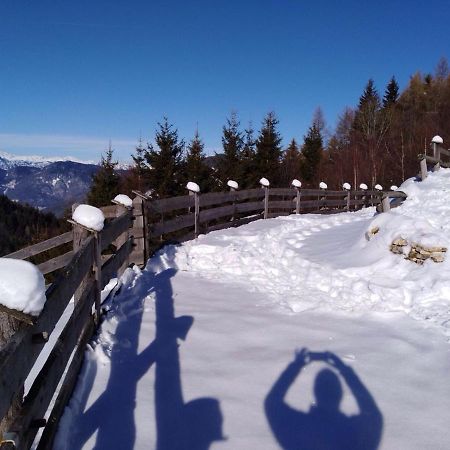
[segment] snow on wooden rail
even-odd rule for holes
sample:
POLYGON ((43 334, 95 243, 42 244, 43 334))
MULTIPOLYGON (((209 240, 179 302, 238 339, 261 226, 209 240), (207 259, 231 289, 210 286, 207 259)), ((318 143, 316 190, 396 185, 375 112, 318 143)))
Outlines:
POLYGON ((439 136, 435 136, 431 143, 432 155, 423 154, 419 154, 420 168, 420 175, 422 180, 426 180, 428 169, 428 165, 431 165, 433 171, 437 171, 441 167, 446 168, 450 168, 450 149, 445 149, 443 146, 443 139, 439 136))

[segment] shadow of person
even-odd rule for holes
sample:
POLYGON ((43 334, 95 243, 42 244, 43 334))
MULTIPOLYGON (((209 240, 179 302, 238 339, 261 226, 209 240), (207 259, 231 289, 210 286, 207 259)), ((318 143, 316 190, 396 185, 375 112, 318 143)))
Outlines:
POLYGON ((155 397, 155 410, 157 434, 157 450, 207 450, 214 441, 223 440, 222 431, 222 425, 223 419, 218 400, 209 397, 195 399, 186 403, 183 398, 180 365, 178 339, 185 339, 194 319, 188 315, 175 318, 173 294, 170 279, 174 274, 174 269, 168 269, 159 274, 158 282, 155 286, 156 338, 155 397))
POLYGON ((283 449, 324 450, 374 450, 378 448, 380 442, 382 430, 382 415, 371 395, 351 367, 347 366, 335 355, 329 352, 312 352, 302 349, 282 373, 269 392, 265 400, 265 412, 272 431, 283 449), (309 412, 304 412, 294 409, 285 402, 285 396, 302 369, 311 361, 323 361, 333 369, 327 368, 322 369, 316 377, 314 385, 315 404, 311 406, 309 412), (344 415, 339 409, 343 394, 341 382, 336 371, 346 383, 355 399, 359 409, 359 414, 351 416, 344 415))

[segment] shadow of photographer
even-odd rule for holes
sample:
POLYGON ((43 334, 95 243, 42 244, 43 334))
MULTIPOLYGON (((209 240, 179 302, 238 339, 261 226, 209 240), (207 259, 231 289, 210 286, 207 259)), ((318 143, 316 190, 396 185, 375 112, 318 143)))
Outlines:
POLYGON ((270 390, 265 400, 265 408, 266 416, 275 437, 283 449, 328 450, 374 450, 378 448, 381 438, 383 422, 382 415, 372 396, 351 367, 345 365, 339 357, 330 352, 309 352, 306 348, 296 352, 295 358, 282 373, 270 390), (311 405, 308 412, 297 410, 288 405, 285 400, 285 396, 302 369, 313 361, 320 361, 328 365, 317 374, 314 385, 315 404, 311 405), (339 410, 343 394, 340 378, 346 383, 356 402, 359 409, 359 415, 348 416, 339 410))

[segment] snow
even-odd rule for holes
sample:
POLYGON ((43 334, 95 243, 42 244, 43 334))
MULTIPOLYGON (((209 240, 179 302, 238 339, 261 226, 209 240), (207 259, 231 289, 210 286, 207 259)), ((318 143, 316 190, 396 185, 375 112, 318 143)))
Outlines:
POLYGON ((126 207, 132 207, 132 199, 128 196, 124 194, 118 194, 114 199, 114 201, 126 207))
POLYGON ((77 206, 75 210, 72 215, 72 219, 76 222, 83 226, 92 230, 98 231, 102 230, 104 226, 104 222, 105 218, 103 212, 98 208, 92 206, 90 205, 82 204, 77 206))
POLYGON ((421 183, 409 179, 400 188, 409 195, 404 204, 388 213, 376 215, 374 208, 331 215, 296 215, 256 221, 245 226, 214 232, 178 246, 166 246, 149 261, 145 269, 128 269, 120 280, 121 288, 111 305, 95 342, 89 348, 77 388, 61 423, 55 449, 121 448, 150 449, 201 448, 202 437, 215 449, 265 449, 309 447, 298 430, 311 430, 326 439, 337 420, 356 428, 350 433, 341 425, 331 448, 361 448, 348 444, 348 440, 365 430, 373 443, 362 448, 375 448, 381 434, 380 449, 402 449, 447 448, 450 437, 450 385, 447 380, 450 369, 450 261, 438 264, 428 260, 421 266, 389 251, 390 240, 400 235, 410 240, 448 246, 450 233, 450 204, 447 200, 450 189, 450 170, 440 169, 421 183), (331 400, 331 393, 342 389, 341 414, 329 409, 326 416, 320 406, 320 379, 333 379, 325 400, 331 400), (298 351, 306 346, 312 353, 298 351))
POLYGON ((319 186, 321 190, 322 189, 327 189, 328 186, 327 185, 325 182, 320 182, 319 186))
POLYGON ((269 187, 270 185, 269 179, 268 181, 267 179, 263 177, 263 178, 260 179, 259 182, 263 187, 269 187))
POLYGON ((42 310, 46 300, 45 293, 45 281, 43 276, 37 267, 30 262, 26 261, 8 258, 0 258, 0 300, 1 304, 11 309, 17 310, 34 316, 38 316, 42 310))
POLYGON ((19 166, 40 167, 44 167, 50 164, 55 162, 66 161, 70 161, 82 164, 98 164, 93 161, 89 161, 81 160, 77 158, 70 156, 62 156, 47 157, 32 155, 15 155, 4 151, 0 151, 0 168, 7 170, 13 167, 19 166))
POLYGON ((363 190, 367 190, 368 188, 367 184, 363 183, 362 182, 359 186, 359 188, 363 190))
POLYGON ((301 181, 300 181, 296 179, 294 179, 291 184, 293 186, 296 188, 300 188, 302 184, 301 181))
POLYGON ((233 189, 237 190, 239 186, 237 182, 232 180, 228 180, 227 185, 229 187, 233 189))
POLYGON ((393 184, 390 188, 391 191, 395 191, 398 190, 398 186, 394 185, 393 184))
POLYGON ((186 186, 186 190, 187 189, 192 192, 198 193, 200 192, 200 188, 199 185, 194 182, 188 182, 186 186))
POLYGON ((351 185, 348 183, 344 183, 343 185, 343 189, 347 190, 351 190, 351 185))
POLYGON ((434 136, 431 142, 433 143, 442 144, 444 143, 442 142, 444 142, 442 137, 438 135, 434 136))
POLYGON ((375 191, 376 190, 382 191, 383 189, 383 188, 380 184, 376 184, 374 187, 375 191))

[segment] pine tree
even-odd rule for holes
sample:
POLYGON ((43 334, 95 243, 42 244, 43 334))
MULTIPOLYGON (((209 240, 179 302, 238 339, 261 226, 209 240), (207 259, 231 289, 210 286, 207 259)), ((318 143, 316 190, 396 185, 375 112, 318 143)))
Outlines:
POLYGON ((255 146, 256 142, 254 136, 254 130, 251 122, 248 127, 244 132, 243 147, 242 146, 239 177, 239 184, 242 189, 257 187, 258 175, 255 160, 255 146))
POLYGON ((184 192, 183 181, 184 181, 182 172, 183 168, 183 161, 184 141, 179 139, 177 130, 173 129, 173 125, 169 123, 167 117, 164 117, 162 123, 158 123, 158 127, 155 138, 156 144, 158 148, 156 150, 150 143, 144 154, 145 160, 149 167, 149 180, 150 188, 160 197, 168 197, 180 194, 184 192))
POLYGON ((387 85, 383 99, 383 107, 386 108, 396 104, 399 94, 399 86, 394 76, 393 76, 387 85))
POLYGON ((212 186, 211 171, 205 162, 204 145, 199 135, 197 130, 194 137, 188 145, 185 167, 185 173, 188 181, 192 181, 196 183, 200 186, 202 192, 206 192, 210 191, 212 186))
POLYGON ((256 167, 258 171, 258 177, 266 177, 275 185, 277 185, 279 181, 279 165, 281 154, 281 137, 277 129, 278 121, 274 112, 269 112, 263 120, 262 127, 260 131, 259 136, 256 142, 256 153, 255 157, 256 167))
POLYGON ((92 185, 87 197, 87 200, 90 205, 98 207, 110 205, 112 200, 119 192, 119 177, 115 170, 115 169, 119 162, 113 160, 113 150, 110 143, 109 147, 104 156, 102 155, 100 167, 98 171, 93 177, 92 185))
POLYGON ((300 165, 301 161, 300 157, 300 153, 297 142, 293 139, 292 139, 287 149, 283 153, 281 163, 281 183, 285 186, 289 186, 294 178, 300 178, 300 165))
POLYGON ((319 165, 322 157, 323 149, 323 140, 319 126, 319 124, 314 121, 310 127, 306 136, 304 136, 304 142, 301 153, 302 158, 301 169, 302 180, 308 183, 315 181, 318 174, 319 165))
POLYGON ((239 129, 240 123, 235 112, 232 112, 231 117, 227 119, 227 123, 223 128, 222 144, 223 148, 223 153, 218 162, 218 176, 224 185, 229 179, 236 180, 239 175, 240 154, 242 149, 243 141, 242 133, 239 129))

